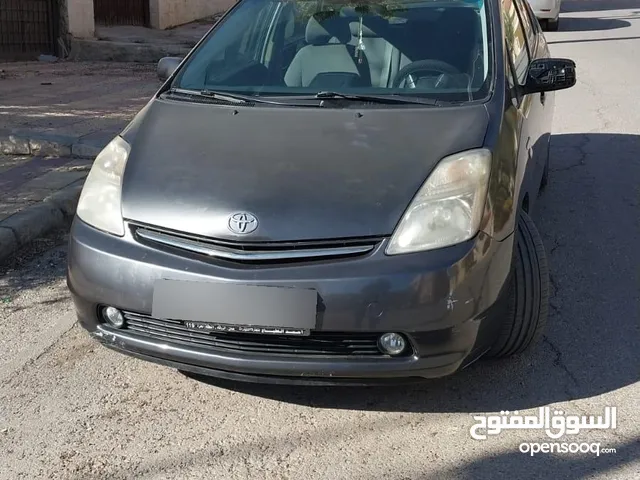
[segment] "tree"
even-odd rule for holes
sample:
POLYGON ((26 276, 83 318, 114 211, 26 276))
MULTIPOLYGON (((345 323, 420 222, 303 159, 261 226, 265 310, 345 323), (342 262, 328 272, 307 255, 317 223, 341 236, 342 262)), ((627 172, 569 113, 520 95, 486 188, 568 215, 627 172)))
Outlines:
POLYGON ((295 6, 298 17, 304 21, 313 15, 322 20, 338 16, 342 8, 353 8, 356 13, 360 16, 375 15, 385 18, 393 18, 397 13, 406 10, 403 6, 402 2, 390 0, 322 0, 318 1, 312 0, 290 0, 295 6))

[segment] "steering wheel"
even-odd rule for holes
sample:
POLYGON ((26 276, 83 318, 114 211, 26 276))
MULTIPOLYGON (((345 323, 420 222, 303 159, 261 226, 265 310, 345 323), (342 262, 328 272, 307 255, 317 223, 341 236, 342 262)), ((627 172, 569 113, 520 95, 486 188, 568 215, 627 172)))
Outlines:
POLYGON ((460 71, 452 65, 443 61, 432 59, 414 61, 402 68, 396 75, 393 81, 393 88, 398 88, 403 81, 407 79, 407 86, 410 88, 416 88, 415 81, 413 78, 413 74, 419 72, 435 72, 440 74, 436 82, 435 87, 439 87, 442 83, 444 76, 460 74, 460 71))

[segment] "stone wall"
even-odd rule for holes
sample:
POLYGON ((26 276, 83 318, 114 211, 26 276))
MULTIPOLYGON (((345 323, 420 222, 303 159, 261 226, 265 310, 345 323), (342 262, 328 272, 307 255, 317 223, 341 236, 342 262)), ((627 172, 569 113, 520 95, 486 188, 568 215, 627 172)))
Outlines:
POLYGON ((64 0, 66 3, 66 7, 68 22, 68 31, 73 37, 80 38, 93 38, 95 31, 94 6, 93 0, 64 0))
MULTIPOLYGON (((149 6, 151 28, 166 29, 208 17, 226 11, 235 4, 237 0, 149 0, 149 6)), ((92 39, 95 33, 94 0, 59 0, 60 4, 61 20, 60 30, 63 40, 69 35, 76 38, 92 39)))
POLYGON ((184 24, 196 20, 208 17, 221 12, 225 11, 235 4, 237 0, 150 0, 150 19, 152 28, 164 29, 184 24))
POLYGON ((58 32, 58 54, 64 57, 67 54, 70 47, 69 28, 69 20, 67 0, 58 0, 59 13, 58 32))

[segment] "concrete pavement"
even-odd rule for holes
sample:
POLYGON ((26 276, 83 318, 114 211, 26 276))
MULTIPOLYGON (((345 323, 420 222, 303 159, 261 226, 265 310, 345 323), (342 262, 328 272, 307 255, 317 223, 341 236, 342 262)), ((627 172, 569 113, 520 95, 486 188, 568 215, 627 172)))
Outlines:
POLYGON ((123 128, 153 95, 160 85, 154 64, 126 64, 103 62, 66 62, 52 63, 29 62, 0 64, 0 154, 77 156, 91 158, 123 128))
POLYGON ((174 28, 166 30, 158 30, 135 26, 96 26, 95 39, 72 39, 71 48, 69 59, 76 61, 105 61, 128 62, 154 63, 166 56, 185 56, 208 31, 222 14, 214 16, 174 28))
POLYGON ((40 236, 63 224, 74 215, 84 180, 91 166, 91 160, 55 157, 6 156, 0 155, 0 260, 10 256, 21 246, 29 243, 40 236))
POLYGON ((553 54, 577 60, 580 81, 574 89, 558 94, 552 150, 552 179, 535 216, 549 255, 553 282, 551 315, 544 342, 532 352, 507 362, 480 362, 452 378, 396 389, 295 388, 198 381, 168 369, 126 357, 97 346, 76 325, 58 339, 50 328, 65 332, 72 306, 64 287, 65 235, 42 238, 0 267, 0 468, 0 479, 29 478, 91 479, 239 478, 426 479, 637 479, 640 468, 639 376, 640 366, 637 347, 640 337, 639 306, 640 170, 640 124, 636 79, 640 77, 640 0, 565 0, 560 32, 547 34, 553 54), (586 454, 539 454, 533 457, 518 452, 520 443, 550 441, 541 432, 509 431, 480 442, 469 437, 474 415, 510 409, 529 415, 542 405, 580 415, 601 415, 605 406, 618 407, 618 429, 583 433, 561 441, 595 442, 618 451, 598 456, 586 454), (30 340, 39 345, 36 357, 19 352, 30 347, 30 340))
POLYGON ((0 64, 0 259, 10 256, 16 249, 61 224, 75 212, 75 207, 83 182, 94 158, 111 139, 119 133, 152 96, 160 85, 154 65, 120 64, 94 62, 86 63, 48 63, 31 62, 0 64))

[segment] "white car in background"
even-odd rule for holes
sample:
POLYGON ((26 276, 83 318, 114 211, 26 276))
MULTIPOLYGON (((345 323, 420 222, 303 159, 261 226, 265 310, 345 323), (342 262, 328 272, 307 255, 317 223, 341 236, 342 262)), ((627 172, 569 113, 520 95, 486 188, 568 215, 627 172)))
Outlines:
POLYGON ((539 21, 542 27, 546 30, 553 31, 557 31, 559 26, 559 19, 561 4, 561 0, 528 0, 536 17, 539 21))

